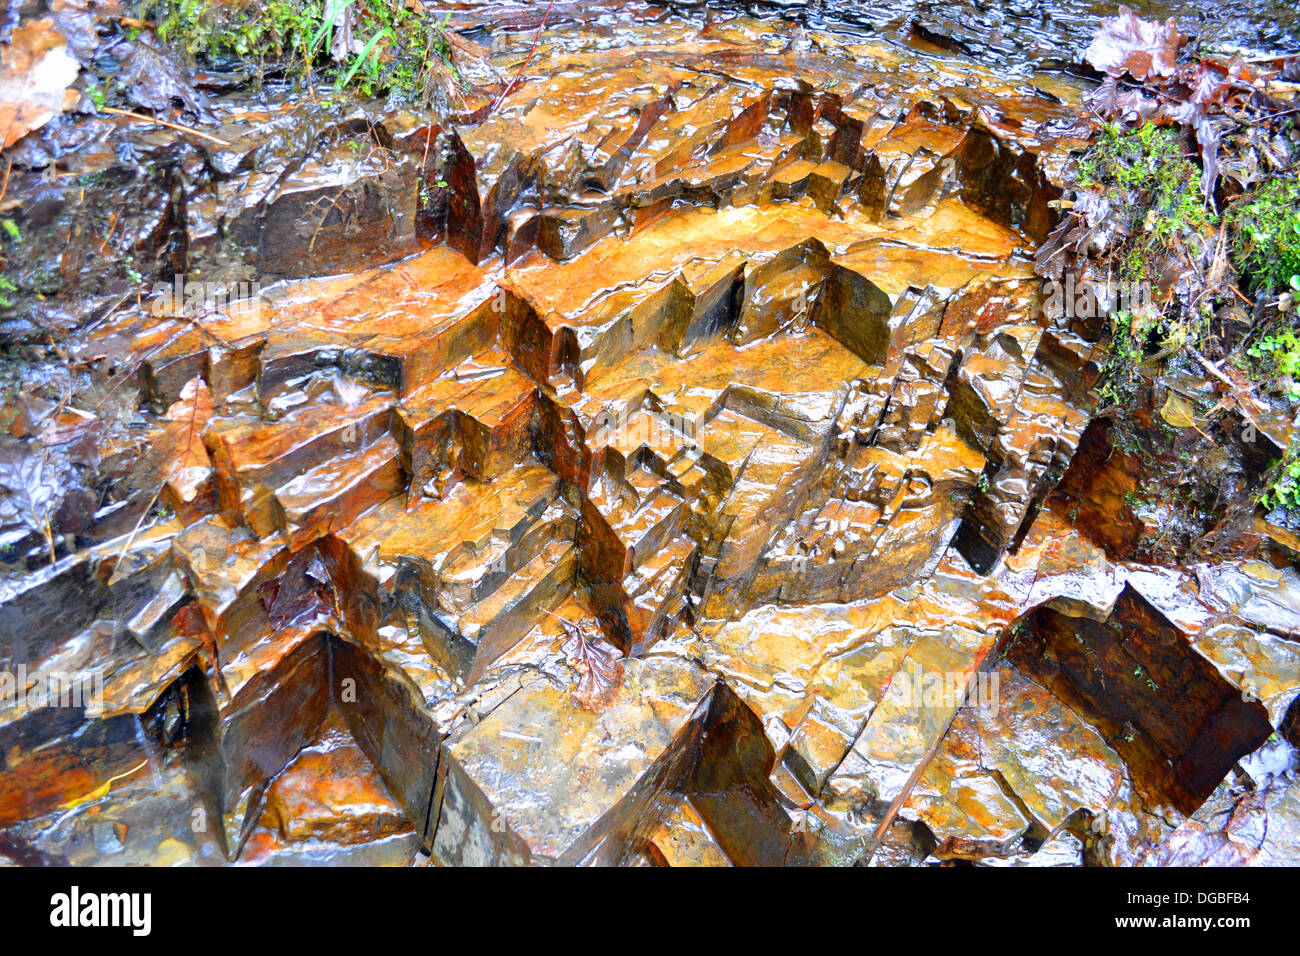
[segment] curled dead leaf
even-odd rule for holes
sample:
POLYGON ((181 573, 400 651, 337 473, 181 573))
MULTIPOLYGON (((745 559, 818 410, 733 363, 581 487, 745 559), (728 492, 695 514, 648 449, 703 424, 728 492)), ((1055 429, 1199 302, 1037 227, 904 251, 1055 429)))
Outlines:
POLYGON ((1160 412, 1161 417, 1172 426, 1181 428, 1196 427, 1196 420, 1195 411, 1191 403, 1175 392, 1170 391, 1160 412))
POLYGON ((135 42, 119 44, 114 50, 122 65, 118 80, 131 102, 146 109, 161 113, 171 110, 174 102, 180 102, 186 110, 204 117, 206 105, 203 98, 193 86, 188 73, 169 50, 142 37, 135 42))
POLYGON ((1128 6, 1121 6, 1118 17, 1103 19, 1102 24, 1085 53, 1086 61, 1095 68, 1111 76, 1120 76, 1126 72, 1139 80, 1171 76, 1175 71, 1175 61, 1178 51, 1186 37, 1179 32, 1172 17, 1163 24, 1139 19, 1128 6))

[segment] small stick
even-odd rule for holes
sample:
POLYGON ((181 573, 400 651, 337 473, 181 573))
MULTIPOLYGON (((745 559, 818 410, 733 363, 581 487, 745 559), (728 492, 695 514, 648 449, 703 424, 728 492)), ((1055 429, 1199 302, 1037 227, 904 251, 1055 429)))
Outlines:
POLYGON ((1300 112, 1300 107, 1294 107, 1272 114, 1266 114, 1259 119, 1272 120, 1293 113, 1300 112))
MULTIPOLYGON (((1282 61, 1287 59, 1294 55, 1281 54, 1283 55, 1268 55, 1248 57, 1242 57, 1242 62, 1247 63, 1260 63, 1282 61)), ((1205 48, 1204 52, 1212 55, 1229 56, 1236 56, 1240 54, 1240 51, 1212 48, 1205 48)))
POLYGON ((575 623, 538 605, 537 609, 550 616, 554 617, 568 627, 576 628, 578 626, 575 623))
MULTIPOLYGON (((1209 374, 1224 384, 1229 388, 1229 394, 1235 397, 1244 396, 1258 411, 1262 411, 1264 407, 1254 396, 1244 391, 1222 372, 1220 368, 1195 349, 1190 349, 1191 353, 1209 374)), ((1244 406, 1244 402, 1238 402, 1238 409, 1249 424, 1258 431, 1265 431, 1244 406)))
POLYGON ((1251 301, 1233 285, 1228 286, 1235 295, 1242 300, 1242 302, 1254 309, 1256 307, 1256 303, 1251 301))
POLYGON ((136 121, 160 125, 171 129, 190 134, 224 147, 232 147, 233 144, 212 135, 178 124, 165 120, 111 107, 99 107, 100 111, 129 118, 136 121))
POLYGON ((518 82, 532 61, 549 15, 554 5, 554 0, 550 0, 541 20, 527 58, 516 74, 505 87, 489 109, 488 114, 493 113, 506 97, 515 89, 518 82))
POLYGON ((538 605, 537 609, 555 618, 561 622, 567 636, 572 637, 576 636, 581 640, 585 642, 588 640, 580 625, 548 610, 542 606, 538 605))

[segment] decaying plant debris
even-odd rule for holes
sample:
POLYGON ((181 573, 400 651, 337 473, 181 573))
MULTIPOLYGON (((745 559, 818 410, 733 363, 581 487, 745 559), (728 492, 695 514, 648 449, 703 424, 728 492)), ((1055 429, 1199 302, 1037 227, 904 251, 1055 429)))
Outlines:
POLYGON ((1300 144, 1293 78, 1300 64, 1296 58, 1254 60, 1191 52, 1172 21, 1162 25, 1142 21, 1126 8, 1104 23, 1086 56, 1106 77, 1089 102, 1104 125, 1099 140, 1082 159, 1063 205, 1068 214, 1036 254, 1038 274, 1058 281, 1068 271, 1087 273, 1098 287, 1147 287, 1153 294, 1134 310, 1118 306, 1105 317, 1112 344, 1103 389, 1121 449, 1145 455, 1148 474, 1134 502, 1160 500, 1163 489, 1197 488, 1192 497, 1174 505, 1151 549, 1162 554, 1226 547, 1249 526, 1257 500, 1285 522, 1287 510, 1296 506, 1294 418, 1294 295, 1300 287, 1293 241, 1300 226, 1293 201, 1300 144), (1135 422, 1133 412, 1149 406, 1170 429, 1149 429, 1135 422), (1236 448, 1252 464, 1224 469, 1224 447, 1236 448), (1260 478, 1250 474, 1262 455, 1274 462, 1260 478))

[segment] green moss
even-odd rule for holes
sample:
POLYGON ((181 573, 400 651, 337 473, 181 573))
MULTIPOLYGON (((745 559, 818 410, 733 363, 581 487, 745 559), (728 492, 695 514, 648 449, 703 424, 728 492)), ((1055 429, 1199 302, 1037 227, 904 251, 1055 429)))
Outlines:
POLYGON ((455 84, 464 84, 452 61, 445 25, 407 8, 400 0, 271 0, 239 6, 217 3, 212 0, 143 0, 140 18, 153 21, 162 40, 196 58, 211 61, 230 56, 257 61, 265 67, 304 79, 315 71, 341 89, 350 88, 368 96, 386 95, 396 101, 417 102, 429 99, 436 70, 450 75, 455 84), (334 63, 329 56, 334 22, 339 15, 355 17, 354 39, 361 47, 341 63, 334 63))
POLYGON ((1180 131, 1148 123, 1132 129, 1113 123, 1103 126, 1098 140, 1078 164, 1079 184, 1085 188, 1100 187, 1112 193, 1137 192, 1148 222, 1166 237, 1181 227, 1203 227, 1215 220, 1205 207, 1198 188, 1199 171, 1190 160, 1186 139, 1180 131))
POLYGON ((271 60, 284 61, 293 70, 304 72, 312 65, 308 43, 320 26, 322 11, 320 3, 313 0, 269 0, 263 3, 221 5, 208 0, 144 0, 140 9, 141 18, 155 23, 159 39, 194 56, 211 60, 229 54, 266 61, 271 60))
POLYGON ((1176 242, 1185 245, 1192 256, 1200 252, 1207 232, 1216 222, 1216 217, 1206 208, 1198 187, 1199 171, 1188 157, 1187 143, 1181 131, 1148 123, 1131 130, 1108 123, 1086 161, 1084 175, 1091 177, 1090 185, 1101 186, 1118 205, 1134 202, 1134 236, 1121 261, 1123 281, 1149 281, 1154 265, 1176 242))
POLYGON ((1189 158, 1188 144, 1180 131, 1148 123, 1130 130, 1116 123, 1104 126, 1097 141, 1078 164, 1079 186, 1103 189, 1117 206, 1134 208, 1135 236, 1121 260, 1126 280, 1147 280, 1154 258, 1176 242, 1191 243, 1193 253, 1200 250, 1206 231, 1216 223, 1216 217, 1206 208, 1198 187, 1200 172, 1189 158))
POLYGON ((1154 301, 1154 285, 1170 258, 1198 260, 1217 220, 1206 206, 1198 186, 1200 172, 1191 160, 1190 145, 1181 131, 1148 123, 1132 129, 1113 123, 1103 127, 1095 143, 1077 164, 1077 180, 1082 188, 1102 190, 1115 208, 1132 212, 1132 233, 1115 252, 1112 262, 1117 280, 1131 289, 1145 288, 1152 307, 1115 311, 1110 318, 1111 346, 1100 394, 1107 405, 1124 406, 1134 397, 1137 369, 1155 342, 1172 354, 1187 345, 1197 346, 1209 322, 1203 313, 1185 314, 1154 301))
POLYGON ((1250 372, 1257 379, 1279 391, 1283 391, 1291 400, 1300 400, 1300 337, 1290 328, 1279 332, 1263 336, 1248 349, 1248 355, 1258 362, 1250 372))
POLYGON ((1269 180, 1235 206, 1230 217, 1233 234, 1234 261, 1253 290, 1271 292, 1284 290, 1289 286, 1300 292, 1300 178, 1290 175, 1269 180))
MULTIPOLYGON (((1284 292, 1300 297, 1300 180, 1293 175, 1271 179, 1237 202, 1229 216, 1232 233, 1233 259, 1249 289, 1263 295, 1284 292)), ((1278 320, 1266 324, 1267 333, 1254 338, 1246 352, 1249 360, 1239 363, 1254 381, 1266 389, 1295 401, 1300 400, 1300 329, 1293 309, 1278 313, 1278 320)))
POLYGON ((1261 503, 1270 510, 1280 507, 1290 510, 1300 510, 1300 450, 1294 445, 1282 461, 1275 463, 1275 471, 1273 479, 1260 499, 1261 503))

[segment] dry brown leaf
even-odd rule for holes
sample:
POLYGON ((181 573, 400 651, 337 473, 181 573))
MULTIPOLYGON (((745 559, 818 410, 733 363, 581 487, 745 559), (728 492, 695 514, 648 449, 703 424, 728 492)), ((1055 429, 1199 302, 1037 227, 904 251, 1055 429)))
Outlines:
POLYGON ((182 502, 189 502, 195 499, 211 472, 211 461, 201 438, 202 431, 214 413, 213 400, 206 384, 197 376, 184 385, 177 402, 168 407, 166 415, 169 423, 164 430, 156 448, 165 482, 182 502))
POLYGON ((491 54, 491 49, 487 47, 469 40, 453 30, 447 30, 445 35, 449 44, 453 51, 472 57, 480 59, 487 59, 491 54))
POLYGON ((159 113, 167 112, 177 100, 189 111, 202 116, 205 109, 205 100, 192 84, 190 75, 172 52, 164 47, 147 41, 143 37, 135 42, 118 44, 114 49, 121 63, 121 70, 117 79, 131 101, 141 107, 159 113))
POLYGON ((49 7, 57 27, 67 40, 71 53, 83 63, 90 63, 94 58, 100 43, 98 24, 118 17, 122 12, 121 0, 50 0, 49 7))
POLYGON ((23 24, 14 31, 11 42, 0 51, 0 131, 4 131, 0 148, 6 148, 75 104, 80 94, 70 86, 76 79, 80 68, 77 60, 70 55, 66 38, 56 29, 52 17, 23 24))
POLYGON ((226 694, 225 681, 219 666, 219 649, 200 604, 195 600, 183 606, 174 616, 172 621, 173 627, 178 634, 197 640, 213 666, 222 688, 222 692, 226 694))

